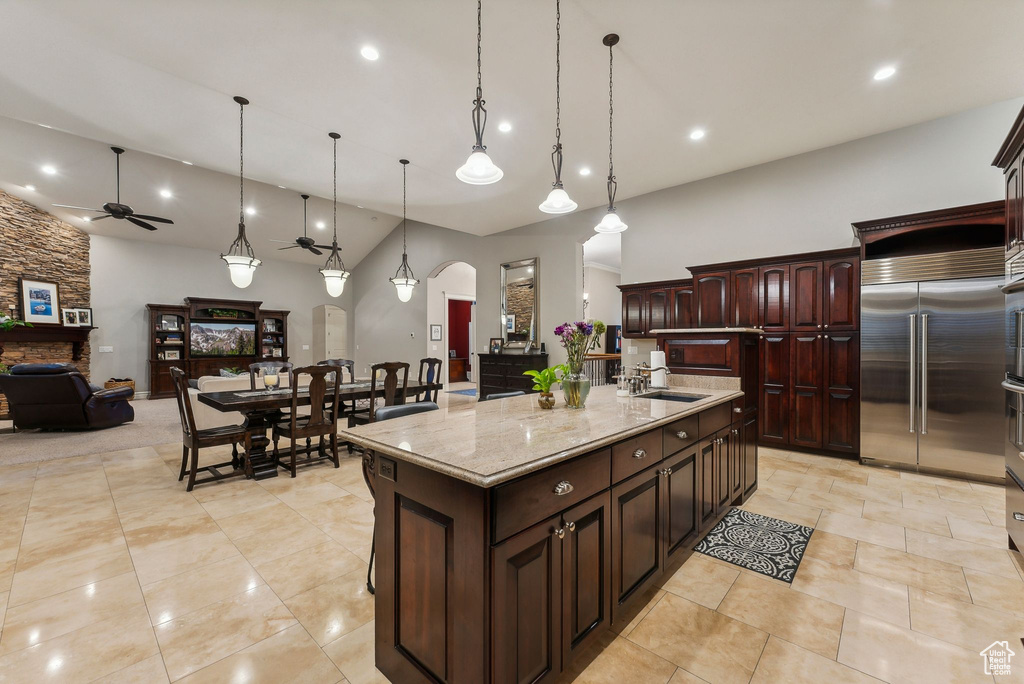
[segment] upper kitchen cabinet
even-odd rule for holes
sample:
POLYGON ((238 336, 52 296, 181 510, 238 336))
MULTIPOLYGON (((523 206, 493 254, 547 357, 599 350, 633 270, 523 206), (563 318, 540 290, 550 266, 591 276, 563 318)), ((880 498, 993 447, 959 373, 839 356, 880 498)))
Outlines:
POLYGON ((678 327, 691 327, 690 313, 691 309, 692 288, 687 284, 691 281, 675 281, 668 283, 649 283, 619 286, 622 296, 622 336, 626 338, 639 338, 654 337, 650 330, 678 327))
POLYGON ((696 327, 707 328, 719 328, 730 327, 729 315, 731 311, 731 291, 732 271, 725 270, 713 272, 695 273, 693 278, 696 327))
POLYGON ((851 331, 859 329, 860 289, 860 261, 857 257, 824 261, 824 294, 823 298, 824 314, 824 329, 831 331, 851 331))
POLYGON ((664 329, 672 326, 671 319, 672 308, 671 303, 671 290, 666 287, 658 287, 645 291, 644 296, 646 309, 645 336, 650 336, 650 330, 664 329))
POLYGON ((822 329, 822 271, 823 265, 821 261, 794 263, 790 267, 790 330, 795 331, 817 331, 822 329))
POLYGON ((789 300, 790 268, 788 264, 782 265, 763 266, 758 269, 758 304, 760 312, 760 326, 763 330, 771 332, 786 332, 789 328, 789 300))
POLYGON ((731 280, 731 289, 732 311, 729 324, 735 327, 757 328, 760 324, 759 293, 759 271, 757 267, 733 270, 731 280))
POLYGON ((1008 258, 1017 254, 1024 246, 1024 184, 1024 121, 1024 109, 1022 109, 992 163, 993 165, 1003 170, 1005 185, 1005 247, 1008 258))
POLYGON ((622 287, 622 337, 628 338, 646 337, 646 306, 643 289, 629 289, 622 287))
POLYGON ((672 289, 672 323, 670 327, 675 328, 690 328, 694 327, 693 316, 693 311, 694 289, 692 280, 687 280, 672 289))

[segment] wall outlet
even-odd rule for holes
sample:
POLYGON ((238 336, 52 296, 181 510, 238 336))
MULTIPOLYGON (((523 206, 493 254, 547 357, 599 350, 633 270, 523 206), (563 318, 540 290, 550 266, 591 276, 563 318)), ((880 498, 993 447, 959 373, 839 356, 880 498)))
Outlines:
POLYGON ((639 352, 638 351, 636 346, 628 346, 627 349, 627 354, 631 355, 635 355, 639 352))
POLYGON ((302 345, 302 351, 307 351, 310 349, 310 345, 306 344, 302 345))
POLYGON ((101 353, 113 353, 115 347, 111 346, 99 346, 98 351, 101 353))
POLYGON ((437 351, 438 347, 437 345, 432 345, 432 351, 437 351))

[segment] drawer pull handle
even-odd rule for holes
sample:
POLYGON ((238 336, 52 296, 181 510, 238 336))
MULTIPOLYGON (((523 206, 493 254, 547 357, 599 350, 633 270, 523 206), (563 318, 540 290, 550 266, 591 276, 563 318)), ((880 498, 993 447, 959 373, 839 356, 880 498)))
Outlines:
POLYGON ((659 475, 667 477, 668 476, 672 474, 672 468, 666 468, 658 471, 659 475))
POLYGON ((688 438, 688 433, 685 431, 678 431, 675 436, 679 439, 684 440, 688 438))
POLYGON ((563 539, 565 535, 565 531, 564 528, 558 528, 554 530, 555 537, 556 535, 559 539, 563 539))
POLYGON ((574 532, 576 527, 574 522, 568 522, 566 526, 569 532, 574 532))
POLYGON ((737 429, 732 429, 731 432, 733 435, 737 435, 739 434, 739 430, 737 429))
POLYGON ((633 453, 633 457, 636 459, 641 459, 647 456, 647 451, 642 448, 637 448, 633 453))
POLYGON ((556 485, 554 489, 554 493, 559 496, 568 494, 574 490, 573 486, 569 481, 563 480, 556 485))
POLYGON ((734 409, 733 407, 733 412, 737 414, 742 413, 742 408, 740 407, 735 407, 734 409))

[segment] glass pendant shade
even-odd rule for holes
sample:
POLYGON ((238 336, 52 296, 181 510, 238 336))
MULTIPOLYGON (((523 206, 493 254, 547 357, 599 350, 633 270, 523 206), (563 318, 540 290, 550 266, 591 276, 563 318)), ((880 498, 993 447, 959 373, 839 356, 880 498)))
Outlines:
POLYGON ((599 224, 595 226, 594 230, 599 233, 619 233, 623 232, 628 228, 627 224, 623 223, 612 208, 606 214, 599 224))
POLYGON ((248 287, 251 283, 256 269, 262 262, 258 259, 252 258, 247 256, 227 255, 220 257, 227 263, 232 284, 241 289, 248 287))
POLYGON ((340 297, 344 291, 344 287, 350 273, 344 270, 334 269, 320 269, 320 272, 323 276, 328 294, 333 297, 340 297))
POLYGON ((396 287, 399 300, 404 303, 410 301, 413 293, 414 287, 419 281, 413 278, 394 278, 390 280, 396 287))
POLYGON ((474 150, 468 158, 465 164, 456 171, 457 178, 463 182, 474 185, 483 185, 495 183, 503 177, 503 171, 492 162, 486 152, 479 150, 474 150))
POLYGON ((572 200, 564 189, 560 187, 555 187, 551 191, 544 202, 539 207, 540 211, 550 214, 563 214, 572 212, 578 207, 577 203, 572 200))

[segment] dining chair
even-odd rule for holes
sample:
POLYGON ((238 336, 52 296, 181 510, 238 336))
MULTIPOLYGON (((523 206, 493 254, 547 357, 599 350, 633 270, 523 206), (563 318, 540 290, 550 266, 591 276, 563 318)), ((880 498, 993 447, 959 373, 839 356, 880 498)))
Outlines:
POLYGON ((270 361, 251 363, 248 367, 250 379, 251 390, 264 389, 264 386, 257 387, 257 378, 262 382, 262 375, 268 370, 275 368, 279 369, 279 375, 283 373, 287 377, 289 386, 293 386, 293 363, 285 361, 276 362, 270 361))
MULTIPOLYGON (((382 407, 376 411, 376 422, 394 419, 410 415, 439 410, 436 402, 424 401, 415 403, 382 407)), ((364 480, 371 494, 375 498, 375 479, 376 475, 373 451, 365 450, 362 463, 364 480)), ((367 589, 371 594, 375 594, 375 588, 372 582, 372 575, 375 553, 375 521, 374 524, 374 534, 371 544, 371 548, 367 579, 367 589)))
MULTIPOLYGON (((343 359, 327 359, 322 361, 317 362, 317 365, 325 365, 348 370, 350 381, 354 383, 355 377, 354 371, 355 365, 353 360, 343 359)), ((340 381, 344 382, 343 377, 340 381)))
POLYGON ((173 367, 169 370, 172 377, 182 430, 183 453, 178 482, 183 481, 185 474, 189 475, 186 491, 191 492, 195 485, 223 479, 241 474, 239 470, 241 464, 238 453, 238 445, 245 442, 247 432, 243 425, 232 425, 201 429, 197 429, 191 402, 187 377, 181 369, 173 367), (232 445, 232 461, 198 467, 200 449, 223 445, 232 445), (199 470, 207 471, 211 476, 200 480, 195 479, 199 470), (232 467, 232 473, 219 473, 218 468, 232 467), (189 468, 190 451, 191 463, 189 468))
POLYGON ((479 401, 489 401, 526 395, 525 391, 510 391, 512 392, 498 393, 493 393, 480 398, 479 401))
POLYGON ((308 465, 324 460, 330 460, 336 468, 340 467, 337 432, 340 384, 335 382, 328 389, 327 376, 333 372, 330 366, 316 365, 295 369, 293 373, 291 411, 286 421, 275 423, 272 429, 273 457, 276 464, 290 471, 292 478, 296 476, 297 465, 308 465), (298 396, 300 391, 298 379, 302 375, 311 376, 308 388, 310 403, 308 415, 298 415, 298 396), (301 438, 308 439, 319 436, 318 456, 312 456, 308 448, 303 451, 305 458, 298 462, 296 441, 301 438), (290 465, 285 465, 280 459, 279 441, 282 436, 290 440, 290 465), (325 437, 330 440, 330 456, 325 451, 325 437))
POLYGON ((377 399, 383 399, 383 406, 401 405, 406 403, 406 391, 410 364, 403 362, 386 362, 372 365, 369 404, 366 409, 358 409, 349 415, 348 427, 370 423, 374 421, 377 408, 377 399), (382 380, 378 377, 381 371, 385 374, 382 380))
POLYGON ((429 357, 420 360, 418 375, 418 383, 423 384, 438 383, 438 387, 421 391, 416 394, 415 402, 428 401, 437 402, 441 381, 440 376, 442 365, 442 359, 429 357))

